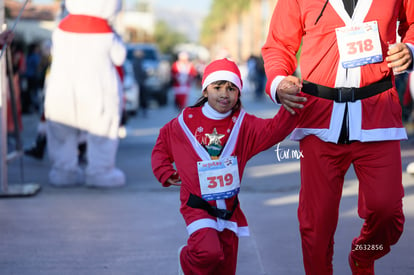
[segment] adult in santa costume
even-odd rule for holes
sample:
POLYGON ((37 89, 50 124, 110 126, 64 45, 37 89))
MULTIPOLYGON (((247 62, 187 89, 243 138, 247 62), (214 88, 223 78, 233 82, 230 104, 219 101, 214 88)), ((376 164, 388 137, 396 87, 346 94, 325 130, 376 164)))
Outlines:
POLYGON ((178 55, 178 60, 173 63, 171 67, 171 71, 172 83, 175 99, 175 103, 178 109, 181 110, 187 106, 189 94, 191 90, 191 86, 194 80, 197 75, 197 71, 195 67, 189 59, 188 53, 184 52, 180 52, 178 55))
POLYGON ((238 237, 249 235, 246 219, 240 207, 237 195, 245 166, 248 160, 260 152, 283 140, 295 127, 297 115, 292 116, 282 107, 273 119, 262 119, 246 113, 241 107, 240 96, 242 85, 239 69, 235 63, 226 59, 219 59, 211 63, 205 69, 202 81, 203 95, 195 106, 185 108, 179 116, 168 123, 162 128, 152 153, 152 166, 156 178, 166 187, 181 181, 180 199, 182 204, 180 209, 186 223, 189 236, 188 244, 180 251, 180 261, 184 274, 218 274, 226 275, 235 274, 237 261, 238 237))
POLYGON ((355 238, 350 246, 349 263, 353 274, 374 274, 374 261, 388 253, 391 245, 396 243, 403 231, 404 217, 402 209, 403 188, 400 149, 400 140, 407 138, 401 119, 401 107, 395 85, 393 70, 399 72, 408 69, 412 64, 411 48, 414 41, 414 1, 400 0, 381 1, 373 0, 322 0, 306 1, 279 0, 272 16, 268 38, 262 50, 268 79, 267 91, 273 100, 278 100, 292 112, 306 98, 307 102, 300 116, 299 124, 292 134, 292 139, 300 141, 300 148, 304 156, 301 160, 301 186, 298 213, 302 243, 303 258, 306 274, 324 275, 333 273, 332 259, 334 244, 334 236, 338 219, 338 211, 345 174, 352 163, 359 181, 358 214, 365 221, 359 236, 355 238), (297 65, 296 56, 302 42, 300 64, 303 82, 293 75, 297 65), (397 19, 400 23, 398 31, 404 43, 397 43, 395 47, 389 48, 396 40, 397 19), (304 96, 291 95, 300 91, 305 92, 304 96))
POLYGON ((122 108, 121 83, 115 67, 122 65, 126 56, 126 49, 122 40, 113 30, 107 21, 120 10, 121 0, 66 0, 66 5, 69 15, 62 20, 53 34, 52 43, 52 62, 45 97, 45 114, 47 121, 47 145, 52 166, 49 176, 51 184, 63 186, 84 182, 89 186, 106 187, 119 186, 125 184, 125 174, 114 166, 118 145, 118 131, 122 108), (87 132, 87 165, 85 171, 85 179, 83 172, 78 166, 78 149, 79 135, 83 132, 87 132))

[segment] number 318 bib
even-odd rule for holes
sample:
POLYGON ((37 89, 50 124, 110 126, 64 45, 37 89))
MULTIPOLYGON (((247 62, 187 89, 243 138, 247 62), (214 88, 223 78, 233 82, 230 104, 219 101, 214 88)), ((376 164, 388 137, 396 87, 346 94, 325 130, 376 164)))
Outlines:
POLYGON ((198 162, 198 171, 201 193, 203 199, 208 201, 212 200, 216 200, 230 198, 237 194, 240 189, 240 182, 238 170, 237 157, 232 156, 215 160, 201 161, 198 162))
POLYGON ((343 68, 351 68, 373 63, 382 62, 383 58, 378 28, 377 21, 373 21, 351 26, 347 26, 336 29, 337 41, 343 68))

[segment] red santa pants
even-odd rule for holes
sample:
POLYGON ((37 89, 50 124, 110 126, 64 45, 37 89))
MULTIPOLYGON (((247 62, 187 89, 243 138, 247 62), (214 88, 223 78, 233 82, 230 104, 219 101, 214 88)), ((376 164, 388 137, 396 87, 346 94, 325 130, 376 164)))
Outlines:
POLYGON ((190 235, 186 246, 182 250, 180 256, 181 264, 184 274, 189 275, 231 275, 236 273, 238 246, 238 238, 234 232, 226 229, 222 232, 216 230, 211 228, 204 228, 197 231, 190 235))
POLYGON ((403 231, 404 217, 402 209, 402 200, 404 193, 402 181, 400 141, 369 142, 356 142, 344 145, 324 142, 314 136, 309 136, 300 141, 300 148, 303 153, 301 161, 301 186, 298 213, 302 243, 304 266, 307 275, 320 275, 333 274, 332 262, 334 241, 334 235, 338 220, 338 213, 345 173, 352 163, 359 181, 358 214, 365 221, 358 237, 354 239, 351 248, 353 258, 364 264, 368 264, 388 253, 391 245, 397 242, 403 231))
POLYGON ((175 103, 178 109, 181 110, 187 107, 188 95, 189 94, 176 94, 175 97, 175 103))

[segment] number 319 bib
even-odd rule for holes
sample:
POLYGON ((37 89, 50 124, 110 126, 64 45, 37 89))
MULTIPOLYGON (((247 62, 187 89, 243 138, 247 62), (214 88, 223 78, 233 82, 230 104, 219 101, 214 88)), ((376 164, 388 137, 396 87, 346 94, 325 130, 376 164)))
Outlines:
POLYGON ((224 199, 232 197, 238 193, 240 189, 240 182, 238 170, 237 157, 233 156, 215 160, 203 161, 198 162, 198 172, 201 191, 202 198, 208 201, 213 200, 224 199))
POLYGON ((351 68, 373 63, 381 62, 383 60, 380 39, 378 29, 377 21, 372 21, 370 22, 366 22, 358 25, 342 27, 336 29, 336 33, 340 56, 342 61, 342 66, 345 68, 351 68))

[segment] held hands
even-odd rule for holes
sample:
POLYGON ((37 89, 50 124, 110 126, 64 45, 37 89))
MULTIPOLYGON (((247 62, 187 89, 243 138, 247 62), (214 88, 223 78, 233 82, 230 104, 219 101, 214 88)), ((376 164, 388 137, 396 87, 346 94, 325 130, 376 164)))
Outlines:
POLYGON ((292 108, 298 108, 300 109, 304 107, 304 105, 299 103, 308 101, 306 97, 296 96, 301 91, 302 85, 300 79, 296 77, 292 76, 288 76, 282 80, 277 88, 277 95, 280 102, 288 112, 289 112, 293 115, 297 113, 292 108))
POLYGON ((177 186, 181 186, 181 180, 177 172, 176 172, 170 176, 167 180, 166 182, 171 185, 177 186))
POLYGON ((386 57, 386 61, 388 64, 388 68, 392 68, 395 73, 400 73, 406 70, 410 67, 412 63, 412 59, 411 52, 407 45, 404 43, 397 43, 389 48, 388 53, 387 51, 388 56, 386 57))

